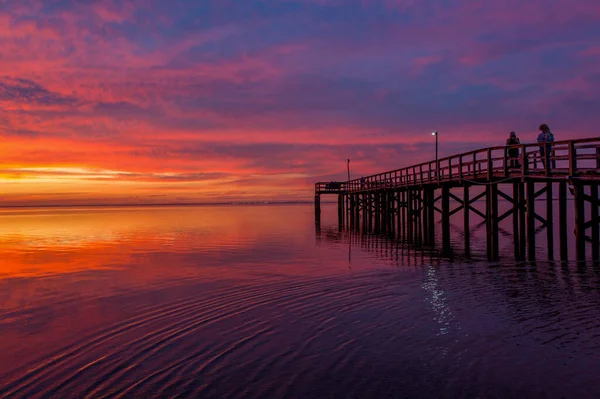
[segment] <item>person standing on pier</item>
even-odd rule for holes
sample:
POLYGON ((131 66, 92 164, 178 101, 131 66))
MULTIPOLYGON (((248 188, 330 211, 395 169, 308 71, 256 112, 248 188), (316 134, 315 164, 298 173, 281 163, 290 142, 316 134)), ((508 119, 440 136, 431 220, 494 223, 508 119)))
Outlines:
MULTIPOLYGON (((547 124, 541 124, 539 127, 540 133, 537 138, 537 142, 538 142, 543 165, 545 169, 550 169, 550 161, 552 144, 550 143, 554 142, 554 136, 550 130, 547 124)), ((555 161, 553 161, 551 165, 555 166, 555 161)))
MULTIPOLYGON (((519 147, 512 147, 508 149, 508 156, 510 160, 510 168, 517 168, 520 166, 518 161, 519 153, 519 147)), ((517 134, 513 131, 509 134, 509 138, 505 141, 507 146, 512 146, 520 144, 520 141, 516 135, 517 134)))

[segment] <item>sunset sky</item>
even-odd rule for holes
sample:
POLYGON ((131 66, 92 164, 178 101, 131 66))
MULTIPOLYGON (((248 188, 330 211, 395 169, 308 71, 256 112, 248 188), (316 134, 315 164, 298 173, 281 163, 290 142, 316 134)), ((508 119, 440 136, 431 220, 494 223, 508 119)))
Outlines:
POLYGON ((539 123, 547 122, 558 140, 600 135, 600 2, 596 0, 511 0, 493 1, 413 0, 189 0, 76 1, 72 0, 0 0, 0 205, 183 202, 311 199, 314 181, 344 179, 348 157, 355 177, 431 159, 435 149, 430 131, 440 130, 440 156, 503 143, 511 130, 516 130, 522 142, 534 141, 539 123))

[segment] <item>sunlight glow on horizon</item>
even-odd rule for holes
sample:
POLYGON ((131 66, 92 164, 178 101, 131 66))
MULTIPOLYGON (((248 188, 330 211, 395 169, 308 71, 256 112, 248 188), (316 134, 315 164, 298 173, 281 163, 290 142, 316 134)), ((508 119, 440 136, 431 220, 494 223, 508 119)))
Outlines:
POLYGON ((595 136, 600 118, 600 81, 596 73, 600 68, 600 12, 596 0, 581 0, 575 8, 565 1, 508 1, 483 5, 473 0, 452 3, 373 1, 360 4, 311 0, 273 4, 251 0, 236 8, 215 0, 200 2, 176 0, 168 5, 156 0, 104 1, 77 4, 64 0, 48 3, 30 0, 0 2, 0 33, 3 39, 0 70, 0 205, 185 202, 312 199, 314 181, 346 180, 346 159, 352 159, 353 176, 368 175, 430 160, 434 144, 426 134, 433 125, 444 131, 439 157, 503 143, 510 131, 516 131, 523 143, 534 142, 540 122, 548 123, 558 140, 595 136), (560 22, 547 24, 561 14, 560 22))

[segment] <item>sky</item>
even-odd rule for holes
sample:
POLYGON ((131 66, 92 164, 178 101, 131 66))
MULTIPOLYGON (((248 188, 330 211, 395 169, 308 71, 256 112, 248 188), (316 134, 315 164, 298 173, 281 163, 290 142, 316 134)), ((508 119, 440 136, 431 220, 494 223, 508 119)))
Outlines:
POLYGON ((345 180, 348 158, 353 178, 431 160, 436 149, 430 131, 440 131, 440 156, 503 143, 513 129, 525 143, 536 140, 538 124, 547 122, 558 140, 595 136, 600 119, 600 5, 597 0, 506 0, 500 1, 400 0, 106 0, 0 0, 0 205, 199 202, 311 200, 315 181, 345 180))

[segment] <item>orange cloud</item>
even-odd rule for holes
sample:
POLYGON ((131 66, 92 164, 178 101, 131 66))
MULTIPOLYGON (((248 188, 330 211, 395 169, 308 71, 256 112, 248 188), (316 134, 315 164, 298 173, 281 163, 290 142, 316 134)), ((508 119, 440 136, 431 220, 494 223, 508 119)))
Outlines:
POLYGON ((550 122, 558 138, 593 136, 598 103, 597 46, 591 33, 598 23, 597 4, 587 0, 575 8, 535 1, 523 5, 513 1, 483 7, 474 1, 451 6, 444 2, 364 1, 359 10, 340 1, 305 1, 292 8, 263 5, 260 9, 251 1, 236 8, 222 2, 164 2, 104 0, 86 3, 25 1, 0 3, 0 168, 3 204, 102 201, 187 201, 310 198, 314 180, 344 179, 346 158, 352 159, 353 174, 370 174, 431 158, 430 130, 439 130, 442 155, 503 142, 504 134, 515 129, 525 141, 533 140, 540 120, 550 122), (330 19, 320 9, 334 9, 350 18, 330 19), (553 15, 562 15, 559 22, 547 24, 553 15), (569 66, 553 60, 571 59, 569 66))

